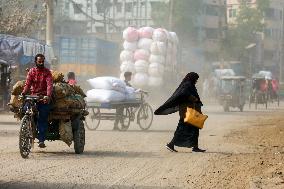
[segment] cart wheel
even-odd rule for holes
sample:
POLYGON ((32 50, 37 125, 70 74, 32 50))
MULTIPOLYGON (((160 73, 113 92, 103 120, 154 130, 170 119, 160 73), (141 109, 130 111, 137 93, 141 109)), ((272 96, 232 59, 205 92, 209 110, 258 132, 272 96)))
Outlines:
MULTIPOLYGON (((99 125, 101 120, 101 116, 100 109, 98 108, 91 108, 91 111, 88 111, 93 113, 89 114, 91 121, 91 123, 90 124, 86 124, 86 126, 89 130, 93 130, 92 131, 97 129, 99 125)), ((88 121, 84 122, 87 123, 87 122, 88 121)))
POLYGON ((153 111, 151 107, 148 103, 146 103, 141 106, 140 107, 138 111, 137 118, 137 122, 139 126, 141 129, 142 130, 148 130, 152 124, 153 120, 153 111))
POLYGON ((84 149, 85 141, 85 131, 84 124, 82 120, 79 121, 79 125, 78 129, 74 130, 73 132, 74 148, 76 154, 79 154, 83 153, 84 149))
POLYGON ((120 120, 118 125, 117 126, 120 131, 125 131, 129 128, 130 124, 130 120, 131 116, 130 111, 128 108, 123 108, 122 115, 118 115, 120 116, 120 120))
POLYGON ((23 159, 24 158, 28 158, 29 154, 30 154, 33 143, 33 134, 31 129, 31 125, 32 123, 29 116, 25 115, 22 119, 21 124, 19 136, 19 147, 20 153, 23 159))

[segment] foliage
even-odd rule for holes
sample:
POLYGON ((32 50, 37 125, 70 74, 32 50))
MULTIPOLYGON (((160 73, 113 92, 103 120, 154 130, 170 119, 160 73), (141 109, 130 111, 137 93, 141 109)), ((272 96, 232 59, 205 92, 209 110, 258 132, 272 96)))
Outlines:
POLYGON ((265 10, 269 7, 269 0, 257 0, 257 4, 256 7, 251 7, 244 2, 241 3, 240 10, 237 16, 236 21, 234 25, 229 26, 229 30, 227 31, 226 36, 222 44, 222 48, 225 52, 224 55, 226 55, 225 59, 232 59, 239 60, 245 55, 246 51, 245 47, 251 44, 256 42, 256 34, 259 32, 263 32, 265 25, 263 21, 264 17, 265 10))
MULTIPOLYGON (((35 28, 38 24, 43 16, 43 10, 36 10, 37 6, 29 1, 27 4, 27 1, 21 0, 1 0, 0 19, 0 33, 15 35, 27 35, 31 34, 31 32, 35 30, 35 28)), ((31 1, 33 2, 35 3, 35 1, 31 1)))
MULTIPOLYGON (((184 40, 191 39, 189 40, 195 39, 197 38, 198 32, 197 22, 202 9, 202 1, 192 0, 172 0, 173 4, 172 15, 172 30, 176 31, 178 33, 179 37, 183 39, 184 40)), ((169 28, 170 5, 169 1, 168 3, 159 3, 153 4, 152 11, 152 15, 155 25, 167 28, 169 28)))

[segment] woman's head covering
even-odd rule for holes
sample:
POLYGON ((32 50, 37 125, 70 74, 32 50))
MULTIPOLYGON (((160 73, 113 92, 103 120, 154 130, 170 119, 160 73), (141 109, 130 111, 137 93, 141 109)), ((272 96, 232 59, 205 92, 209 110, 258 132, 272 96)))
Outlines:
POLYGON ((156 116, 157 115, 164 115, 173 113, 179 110, 179 105, 181 104, 188 103, 188 104, 192 103, 196 103, 196 102, 190 102, 189 97, 191 96, 195 96, 193 97, 197 98, 197 104, 198 103, 202 104, 202 102, 201 102, 196 88, 195 85, 199 77, 199 75, 198 74, 194 72, 189 72, 182 81, 178 88, 176 90, 168 100, 154 112, 156 116))
POLYGON ((195 84, 197 81, 199 77, 199 75, 198 74, 194 72, 191 72, 187 74, 184 78, 182 82, 182 83, 187 82, 192 82, 190 83, 195 84))

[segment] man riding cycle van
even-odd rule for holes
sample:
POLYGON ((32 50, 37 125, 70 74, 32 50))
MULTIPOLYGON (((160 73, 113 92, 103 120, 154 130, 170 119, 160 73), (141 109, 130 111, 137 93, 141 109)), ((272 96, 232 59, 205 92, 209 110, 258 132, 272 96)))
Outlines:
POLYGON ((27 76, 24 88, 22 92, 22 96, 25 96, 30 90, 31 95, 43 96, 43 100, 41 101, 37 104, 37 108, 39 113, 38 115, 37 126, 39 132, 38 135, 39 144, 37 145, 41 148, 45 148, 46 146, 44 142, 45 140, 45 133, 47 129, 48 125, 48 116, 50 109, 50 101, 52 93, 53 85, 52 75, 49 69, 44 66, 45 58, 43 54, 37 54, 35 57, 35 64, 36 66, 30 69, 27 75, 27 76))

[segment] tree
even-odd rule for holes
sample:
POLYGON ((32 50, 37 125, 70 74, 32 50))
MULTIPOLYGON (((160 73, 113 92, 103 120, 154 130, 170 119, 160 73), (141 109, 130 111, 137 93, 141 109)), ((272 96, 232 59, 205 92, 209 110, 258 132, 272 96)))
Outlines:
POLYGON ((247 5, 245 1, 241 1, 240 10, 237 16, 235 24, 230 26, 226 34, 226 38, 224 40, 222 44, 222 50, 226 52, 224 54, 226 59, 230 59, 241 60, 245 55, 246 51, 245 47, 251 44, 256 42, 256 34, 259 32, 263 32, 265 25, 263 21, 264 17, 265 10, 269 7, 269 0, 257 0, 257 4, 256 7, 251 7, 247 5))
POLYGON ((15 35, 20 35, 29 36, 38 24, 43 16, 43 10, 37 10, 37 4, 33 4, 29 1, 28 3, 23 0, 0 0, 2 1, 0 5, 0 33, 15 35))
MULTIPOLYGON (((202 12, 202 1, 196 0, 172 0, 173 5, 172 12, 172 25, 174 30, 178 33, 179 37, 183 40, 190 40, 190 41, 194 40, 198 38, 198 24, 197 26, 199 16, 202 12)), ((170 12, 170 3, 168 2, 166 3, 159 3, 153 4, 152 9, 152 17, 154 21, 155 25, 162 27, 169 28, 169 23, 168 23, 170 12)))

